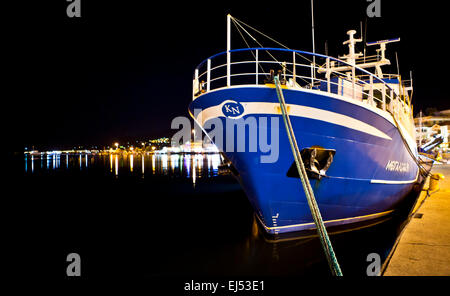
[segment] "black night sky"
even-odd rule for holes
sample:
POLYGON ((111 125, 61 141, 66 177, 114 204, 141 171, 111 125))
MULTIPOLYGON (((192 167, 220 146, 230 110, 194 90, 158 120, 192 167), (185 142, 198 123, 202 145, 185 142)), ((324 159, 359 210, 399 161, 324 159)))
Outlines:
MULTIPOLYGON (((227 13, 259 29, 293 49, 311 50, 311 28, 310 1, 233 2, 193 1, 147 1, 95 1, 81 0, 81 18, 68 18, 66 14, 67 0, 19 2, 11 11, 3 10, 10 17, 6 27, 11 53, 4 57, 12 66, 8 76, 14 91, 6 99, 11 105, 8 114, 14 116, 12 136, 20 146, 55 147, 74 145, 108 145, 115 141, 146 139, 173 135, 169 125, 175 116, 188 116, 187 108, 191 99, 193 70, 202 60, 226 49, 226 17, 227 13)), ((316 51, 324 54, 324 43, 328 41, 329 54, 333 56, 345 54, 348 49, 342 45, 348 29, 355 29, 359 32, 360 21, 367 22, 367 41, 401 37, 401 43, 388 45, 388 53, 393 65, 388 72, 396 72, 394 53, 398 53, 401 73, 408 78, 412 69, 415 88, 413 102, 415 112, 428 107, 435 107, 440 110, 450 108, 446 81, 446 54, 448 34, 448 13, 438 2, 381 0, 381 18, 367 18, 366 9, 370 3, 364 0, 342 1, 319 1, 315 0, 316 51)), ((234 28, 232 48, 246 47, 234 28)))

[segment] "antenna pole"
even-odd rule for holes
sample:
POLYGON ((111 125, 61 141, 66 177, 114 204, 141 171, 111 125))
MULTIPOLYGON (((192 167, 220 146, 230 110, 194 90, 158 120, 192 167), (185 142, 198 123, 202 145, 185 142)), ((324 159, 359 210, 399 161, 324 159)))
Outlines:
POLYGON ((413 87, 413 81, 412 72, 410 69, 410 84, 411 92, 409 96, 409 102, 410 106, 411 104, 413 93, 414 88, 413 87))
MULTIPOLYGON (((311 0, 311 10, 312 28, 312 48, 313 54, 316 54, 315 53, 315 41, 314 24, 314 15, 313 4, 313 0, 311 0)), ((315 66, 315 55, 314 55, 313 56, 313 66, 314 68, 315 66)), ((313 67, 313 80, 314 78, 315 80, 315 71, 313 67)))
POLYGON ((231 68, 230 70, 231 59, 230 53, 231 47, 231 15, 229 14, 227 14, 227 87, 231 86, 230 85, 231 68))
POLYGON ((365 20, 364 33, 363 37, 361 38, 363 38, 364 52, 363 51, 364 57, 364 62, 365 64, 366 50, 367 34, 367 17, 365 20))
POLYGON ((397 74, 400 75, 399 67, 399 63, 398 59, 397 52, 395 52, 396 61, 397 69, 397 74))
POLYGON ((422 110, 420 110, 419 117, 419 147, 423 146, 422 145, 422 110))
POLYGON ((363 40, 363 28, 362 21, 360 21, 360 35, 363 40))
MULTIPOLYGON (((360 36, 361 40, 363 40, 364 43, 363 27, 363 23, 364 22, 360 21, 360 36)), ((363 53, 363 58, 364 58, 363 62, 365 63, 365 50, 363 53)))

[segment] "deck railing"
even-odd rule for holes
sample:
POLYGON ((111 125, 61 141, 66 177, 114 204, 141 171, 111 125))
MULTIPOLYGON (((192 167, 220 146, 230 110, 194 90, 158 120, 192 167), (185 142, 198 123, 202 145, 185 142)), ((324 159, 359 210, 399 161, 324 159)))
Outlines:
MULTIPOLYGON (((212 90, 240 85, 261 85, 273 83, 273 75, 279 74, 281 82, 289 89, 307 89, 339 95, 359 101, 389 112, 397 117, 401 114, 410 116, 408 95, 401 91, 402 87, 394 87, 381 78, 359 67, 329 56, 297 50, 277 48, 247 48, 230 50, 228 59, 227 50, 212 56, 200 63, 195 70, 193 85, 193 99, 212 90), (316 63, 312 63, 314 56, 316 63)), ((399 77, 388 75, 383 75, 383 79, 394 79, 399 77)))

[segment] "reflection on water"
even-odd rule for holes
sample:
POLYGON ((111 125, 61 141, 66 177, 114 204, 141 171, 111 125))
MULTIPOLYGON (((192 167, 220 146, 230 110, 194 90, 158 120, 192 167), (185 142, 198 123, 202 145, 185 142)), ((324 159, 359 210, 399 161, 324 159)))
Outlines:
POLYGON ((68 170, 76 168, 82 171, 86 170, 90 167, 101 167, 109 169, 109 173, 118 177, 123 174, 140 174, 143 178, 147 174, 169 176, 177 176, 191 179, 194 186, 198 178, 204 178, 218 176, 218 168, 221 162, 221 154, 119 154, 99 155, 81 154, 73 155, 52 153, 54 154, 29 155, 25 155, 25 173, 36 173, 36 163, 39 170, 68 170), (61 168, 61 157, 65 163, 61 168))
POLYGON ((115 157, 115 175, 118 176, 118 166, 119 168, 118 161, 118 155, 115 155, 114 159, 115 157))
POLYGON ((130 172, 133 172, 134 160, 134 155, 132 154, 128 157, 130 158, 130 162, 129 166, 130 168, 130 172))
MULTIPOLYGON (((107 268, 101 267, 98 272, 102 275, 108 270, 141 273, 147 275, 200 275, 206 273, 212 275, 330 275, 329 268, 319 240, 313 231, 312 235, 268 237, 261 228, 246 196, 232 176, 218 176, 218 168, 221 162, 220 154, 133 154, 78 155, 55 154, 43 155, 24 155, 25 178, 30 186, 23 186, 38 208, 32 213, 39 213, 40 220, 47 219, 49 225, 57 224, 58 219, 62 219, 69 235, 61 242, 61 231, 51 234, 51 227, 40 228, 49 235, 70 250, 74 249, 74 241, 96 255, 97 249, 91 247, 96 244, 101 252, 94 258, 111 258, 120 254, 127 254, 125 266, 107 268), (66 219, 83 213, 83 221, 66 219), (97 236, 100 228, 103 236, 97 236), (46 196, 36 200, 35 196, 46 196), (63 178, 53 178, 63 174, 63 178), (151 231, 152 235, 142 235, 151 231)), ((329 229, 330 237, 344 275, 366 275, 368 254, 375 253, 380 255, 382 262, 387 258, 406 220, 403 215, 397 214, 385 221, 372 221, 350 232, 339 229, 329 229)), ((412 205, 416 197, 412 195, 407 198, 412 205)), ((96 272, 91 266, 91 274, 96 272)))

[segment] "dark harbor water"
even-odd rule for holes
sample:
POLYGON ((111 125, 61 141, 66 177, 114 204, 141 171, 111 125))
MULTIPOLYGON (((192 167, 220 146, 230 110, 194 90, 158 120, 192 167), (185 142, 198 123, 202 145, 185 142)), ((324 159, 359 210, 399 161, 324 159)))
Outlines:
MULTIPOLYGON (((18 202, 25 205, 20 215, 26 219, 19 222, 21 230, 18 235, 24 242, 22 251, 26 253, 39 252, 38 262, 46 267, 41 276, 66 278, 66 255, 73 252, 81 255, 83 278, 93 279, 118 277, 149 278, 160 276, 204 277, 209 276, 246 277, 317 275, 329 276, 330 272, 318 238, 314 236, 273 239, 262 234, 250 205, 238 182, 230 175, 220 175, 218 169, 221 159, 219 155, 115 155, 25 156, 23 179, 17 193, 18 202)), ((365 276, 368 265, 367 256, 372 253, 378 253, 383 262, 391 250, 405 220, 406 215, 395 215, 391 218, 374 225, 349 232, 331 233, 331 240, 344 275, 365 276)))

